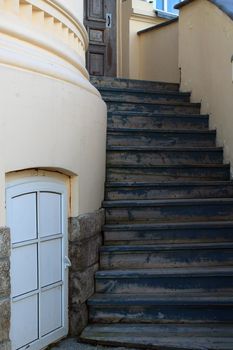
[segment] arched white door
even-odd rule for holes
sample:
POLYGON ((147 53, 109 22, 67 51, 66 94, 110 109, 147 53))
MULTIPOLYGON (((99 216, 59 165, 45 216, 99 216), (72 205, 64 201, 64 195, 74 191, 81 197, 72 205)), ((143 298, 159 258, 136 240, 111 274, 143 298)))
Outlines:
POLYGON ((7 224, 10 228, 12 249, 11 254, 11 333, 12 349, 41 349, 53 342, 65 336, 68 332, 68 273, 67 269, 69 262, 67 248, 68 244, 67 229, 67 192, 64 184, 57 182, 52 182, 51 179, 38 178, 35 182, 35 178, 21 183, 10 184, 7 188, 6 194, 7 216, 7 224))

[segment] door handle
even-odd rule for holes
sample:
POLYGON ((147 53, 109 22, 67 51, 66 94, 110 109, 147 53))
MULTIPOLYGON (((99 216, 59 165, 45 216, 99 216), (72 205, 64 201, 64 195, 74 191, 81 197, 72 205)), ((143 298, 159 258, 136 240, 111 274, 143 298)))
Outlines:
POLYGON ((106 13, 106 28, 111 28, 112 26, 112 14, 110 13, 106 13))
POLYGON ((65 269, 66 269, 72 266, 72 264, 68 256, 65 256, 64 259, 64 263, 65 269))

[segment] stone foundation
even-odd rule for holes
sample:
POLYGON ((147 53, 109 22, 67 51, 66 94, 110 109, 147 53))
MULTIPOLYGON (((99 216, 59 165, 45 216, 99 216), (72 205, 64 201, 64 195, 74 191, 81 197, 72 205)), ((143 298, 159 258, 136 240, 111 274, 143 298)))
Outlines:
POLYGON ((76 336, 80 334, 87 324, 88 320, 88 312, 86 302, 94 293, 94 275, 99 267, 99 249, 102 244, 102 227, 104 224, 105 219, 104 210, 102 209, 93 213, 82 215, 78 217, 69 219, 69 255, 72 265, 69 275, 69 308, 70 330, 71 335, 76 336))
POLYGON ((10 348, 9 334, 10 328, 10 233, 9 229, 5 228, 0 228, 0 350, 9 350, 10 348))

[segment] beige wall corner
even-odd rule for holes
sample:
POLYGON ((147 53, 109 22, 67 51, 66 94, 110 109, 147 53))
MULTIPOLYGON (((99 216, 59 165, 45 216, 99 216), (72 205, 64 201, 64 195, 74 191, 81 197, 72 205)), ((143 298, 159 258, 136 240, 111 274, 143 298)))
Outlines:
POLYGON ((139 35, 140 43, 140 59, 139 78, 143 80, 151 80, 176 83, 179 83, 180 79, 180 73, 178 65, 178 21, 173 21, 165 26, 158 26, 153 27, 148 31, 143 32, 139 35))
POLYGON ((179 36, 179 64, 182 73, 181 86, 182 91, 192 91, 192 101, 202 103, 202 113, 206 113, 210 114, 210 128, 217 128, 217 136, 218 144, 224 146, 225 161, 233 163, 233 140, 232 136, 233 124, 232 114, 233 108, 233 94, 232 67, 231 58, 233 53, 232 49, 233 35, 233 21, 224 13, 214 5, 206 0, 197 0, 182 8, 180 13, 179 36))

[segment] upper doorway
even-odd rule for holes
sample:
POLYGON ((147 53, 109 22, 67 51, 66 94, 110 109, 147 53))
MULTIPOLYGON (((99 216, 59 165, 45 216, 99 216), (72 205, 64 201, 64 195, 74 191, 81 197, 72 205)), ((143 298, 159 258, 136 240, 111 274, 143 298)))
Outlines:
POLYGON ((117 72, 116 53, 116 0, 84 0, 84 23, 88 33, 89 39, 89 48, 87 54, 87 68, 90 75, 97 76, 106 76, 115 77, 117 72))

